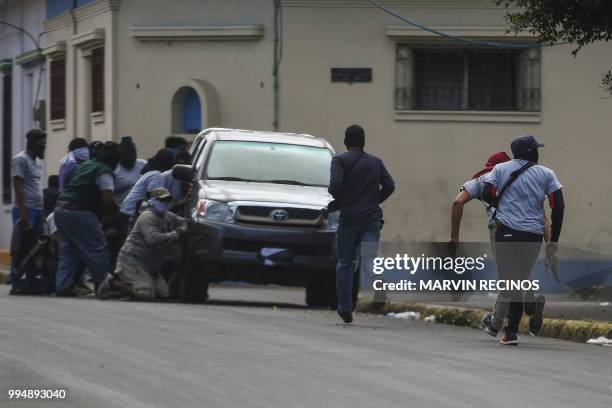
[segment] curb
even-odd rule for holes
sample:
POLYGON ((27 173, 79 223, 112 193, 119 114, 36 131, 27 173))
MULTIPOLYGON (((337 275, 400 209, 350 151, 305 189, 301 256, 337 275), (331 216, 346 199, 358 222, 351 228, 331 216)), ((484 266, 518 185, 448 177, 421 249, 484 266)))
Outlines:
MULTIPOLYGON (((437 323, 447 324, 465 327, 479 328, 481 319, 488 312, 483 310, 461 308, 455 307, 407 303, 394 304, 390 305, 386 304, 381 307, 376 306, 372 301, 359 300, 355 311, 366 313, 379 314, 396 313, 409 311, 419 312, 422 318, 434 315, 437 323)), ((590 339, 601 337, 612 338, 612 322, 589 320, 569 320, 545 318, 538 336, 585 343, 590 339)), ((520 326, 519 333, 528 335, 528 318, 524 317, 520 326)))
POLYGON ((6 284, 10 283, 10 272, 5 270, 0 269, 0 284, 6 284))

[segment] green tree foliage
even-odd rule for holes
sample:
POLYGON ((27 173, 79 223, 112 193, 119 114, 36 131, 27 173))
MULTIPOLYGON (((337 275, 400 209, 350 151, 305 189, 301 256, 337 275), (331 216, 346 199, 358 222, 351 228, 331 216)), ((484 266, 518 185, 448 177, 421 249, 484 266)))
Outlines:
MULTIPOLYGON (((541 41, 546 43, 565 42, 577 45, 573 52, 575 56, 583 46, 598 41, 608 41, 612 39, 612 0, 496 0, 496 3, 508 9, 507 18, 511 31, 518 32, 528 32, 538 36, 541 41)), ((612 93, 612 70, 605 74, 602 80, 602 87, 612 93)))

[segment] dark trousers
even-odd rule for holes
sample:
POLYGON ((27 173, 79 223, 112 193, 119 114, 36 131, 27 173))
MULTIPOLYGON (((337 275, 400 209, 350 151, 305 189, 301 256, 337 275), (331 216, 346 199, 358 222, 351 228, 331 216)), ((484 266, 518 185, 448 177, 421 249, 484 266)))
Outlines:
POLYGON ((337 261, 336 278, 337 300, 337 310, 344 313, 350 313, 353 309, 352 294, 353 290, 354 264, 357 256, 361 257, 361 269, 372 271, 371 265, 378 249, 378 243, 380 238, 381 222, 371 222, 371 223, 356 225, 340 225, 336 231, 337 247, 337 261))
MULTIPOLYGON (((495 239, 496 259, 498 274, 498 280, 509 280, 516 281, 529 279, 533 267, 539 254, 544 236, 537 234, 512 229, 498 222, 495 239)), ((508 324, 505 331, 512 333, 517 333, 524 309, 524 293, 519 290, 508 290, 499 292, 492 321, 493 328, 500 329, 503 324, 504 317, 508 316, 508 324)))

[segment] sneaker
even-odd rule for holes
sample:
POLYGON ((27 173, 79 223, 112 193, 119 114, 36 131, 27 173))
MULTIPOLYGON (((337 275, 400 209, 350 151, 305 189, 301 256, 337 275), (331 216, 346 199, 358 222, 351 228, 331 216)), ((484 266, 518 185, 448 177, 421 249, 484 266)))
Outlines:
POLYGON ((80 284, 76 284, 74 288, 74 292, 77 297, 85 297, 90 295, 94 293, 92 289, 87 286, 87 285, 78 283, 80 284))
POLYGON ((529 319, 529 335, 535 335, 539 332, 542 327, 543 323, 543 311, 545 303, 545 298, 542 294, 535 297, 535 307, 533 312, 529 319))
POLYGON ((109 274, 99 286, 96 293, 97 298, 101 300, 106 300, 112 298, 120 298, 122 294, 119 292, 111 288, 110 281, 112 278, 109 274))
POLYGON ((71 286, 67 288, 62 290, 56 290, 55 296, 58 297, 76 297, 76 294, 73 286, 71 286))
POLYGON ((492 317, 493 317, 491 313, 487 314, 482 318, 480 327, 487 333, 494 337, 497 337, 498 333, 499 330, 493 327, 492 324, 492 317))
POLYGON ((512 333, 506 331, 501 338, 500 343, 503 345, 507 345, 518 346, 518 338, 516 333, 512 333))
POLYGON ((28 288, 11 288, 9 294, 10 295, 18 296, 19 295, 31 295, 34 293, 28 288))
POLYGON ((342 312, 338 310, 337 312, 338 314, 346 324, 352 323, 353 319, 353 316, 351 312, 342 312))

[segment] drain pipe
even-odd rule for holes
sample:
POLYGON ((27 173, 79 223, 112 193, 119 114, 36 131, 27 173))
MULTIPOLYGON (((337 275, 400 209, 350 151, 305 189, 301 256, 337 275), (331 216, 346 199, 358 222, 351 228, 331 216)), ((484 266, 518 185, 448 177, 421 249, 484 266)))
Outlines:
POLYGON ((282 58, 283 48, 282 39, 283 41, 283 30, 282 11, 281 0, 274 0, 274 46, 273 69, 273 111, 273 127, 275 131, 279 131, 280 109, 280 71, 279 73, 282 58))

